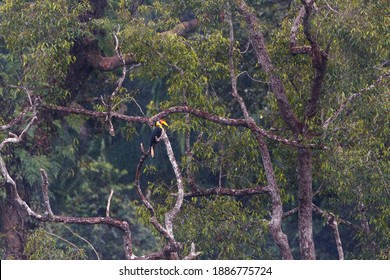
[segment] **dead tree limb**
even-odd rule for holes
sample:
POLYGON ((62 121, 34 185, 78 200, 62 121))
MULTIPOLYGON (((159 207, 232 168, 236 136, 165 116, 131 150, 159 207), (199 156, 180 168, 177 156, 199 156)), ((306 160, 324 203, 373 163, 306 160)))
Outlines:
MULTIPOLYGON (((244 119, 235 119, 218 116, 211 113, 187 106, 174 106, 160 112, 150 118, 138 116, 129 116, 115 112, 111 112, 111 117, 131 123, 143 123, 151 125, 158 120, 166 117, 171 114, 184 113, 188 113, 200 118, 222 125, 250 128, 246 120, 244 119)), ((51 111, 60 112, 64 114, 78 114, 100 119, 105 119, 109 112, 101 112, 93 111, 82 108, 67 107, 42 104, 39 108, 46 111, 51 111)), ((302 143, 296 140, 285 138, 275 134, 261 127, 256 125, 256 131, 264 137, 277 142, 291 146, 297 147, 319 149, 327 149, 327 146, 307 143, 302 143)))
MULTIPOLYGON (((48 188, 49 184, 46 172, 41 168, 43 200, 46 210, 44 214, 41 214, 33 210, 19 195, 17 184, 14 179, 10 176, 5 162, 1 154, 2 150, 7 143, 18 143, 22 141, 24 136, 30 129, 37 120, 36 112, 35 108, 32 108, 34 115, 19 135, 13 133, 9 133, 9 137, 3 140, 0 144, 0 165, 1 173, 7 184, 10 184, 11 188, 11 197, 16 203, 20 209, 24 211, 30 216, 41 222, 50 222, 74 224, 106 224, 117 228, 121 230, 124 243, 124 252, 127 259, 133 258, 132 249, 131 233, 129 225, 126 221, 122 221, 106 217, 71 217, 54 215, 51 209, 48 188)), ((35 100, 33 104, 37 104, 35 100)))
POLYGON ((165 220, 166 228, 170 236, 174 239, 173 230, 173 221, 176 215, 180 212, 183 201, 184 191, 183 178, 178 164, 175 158, 171 144, 166 132, 163 132, 162 136, 162 140, 163 140, 167 151, 168 157, 170 161, 176 177, 177 185, 177 192, 176 201, 174 207, 169 211, 165 215, 165 220))
POLYGON ((42 180, 42 190, 43 198, 46 210, 47 216, 52 220, 54 219, 54 215, 52 211, 50 203, 49 196, 48 185, 49 187, 48 177, 46 172, 44 169, 40 169, 41 176, 42 180))
POLYGON ((327 224, 331 229, 334 235, 335 240, 338 253, 340 261, 344 259, 343 247, 338 227, 338 223, 337 218, 333 213, 324 211, 320 208, 317 206, 313 204, 313 210, 318 213, 326 219, 327 224))
MULTIPOLYGON (((142 192, 140 180, 142 166, 149 154, 150 151, 146 152, 141 144, 141 150, 142 154, 136 170, 135 183, 137 193, 143 204, 151 214, 150 221, 154 228, 167 239, 167 243, 162 250, 162 251, 149 254, 145 256, 137 257, 137 259, 159 259, 163 258, 172 259, 179 259, 179 255, 178 252, 182 250, 182 245, 174 239, 173 226, 174 219, 181 209, 184 197, 184 189, 183 178, 178 164, 176 160, 168 137, 164 129, 161 138, 164 142, 167 151, 168 157, 170 161, 176 177, 177 185, 176 202, 172 209, 165 214, 165 227, 159 222, 154 208, 152 204, 142 192)), ((199 253, 195 252, 191 252, 188 258, 195 258, 199 253)))
POLYGON ((151 203, 142 192, 141 183, 141 170, 144 163, 149 154, 149 153, 144 151, 142 144, 141 146, 141 150, 142 154, 136 169, 135 181, 135 185, 136 191, 141 200, 141 201, 150 213, 151 216, 150 219, 151 224, 155 227, 155 229, 167 239, 172 241, 173 242, 174 241, 171 237, 167 231, 157 219, 155 210, 152 204, 151 203))
POLYGON ((301 54, 306 54, 311 52, 311 50, 310 46, 297 46, 297 34, 299 27, 302 23, 302 19, 305 13, 305 8, 302 6, 298 15, 295 19, 293 25, 291 29, 290 40, 290 53, 294 55, 301 54))
POLYGON ((114 191, 115 190, 111 189, 109 197, 107 201, 106 212, 106 217, 109 217, 110 215, 110 210, 111 200, 113 196, 114 191))

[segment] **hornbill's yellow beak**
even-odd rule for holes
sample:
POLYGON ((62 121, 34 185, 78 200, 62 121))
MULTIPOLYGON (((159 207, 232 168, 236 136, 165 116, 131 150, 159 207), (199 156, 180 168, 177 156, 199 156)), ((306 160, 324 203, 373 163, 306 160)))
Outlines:
POLYGON ((168 125, 166 121, 162 119, 163 120, 161 120, 158 122, 162 125, 164 125, 168 127, 168 125))

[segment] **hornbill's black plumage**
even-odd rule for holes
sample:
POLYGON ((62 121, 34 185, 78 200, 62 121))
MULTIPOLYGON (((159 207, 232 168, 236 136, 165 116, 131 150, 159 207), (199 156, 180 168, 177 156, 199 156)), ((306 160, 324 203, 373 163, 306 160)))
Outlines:
POLYGON ((167 122, 163 119, 158 121, 155 124, 155 128, 153 129, 150 141, 150 153, 153 158, 154 156, 154 147, 160 140, 163 130, 163 125, 168 126, 167 122))

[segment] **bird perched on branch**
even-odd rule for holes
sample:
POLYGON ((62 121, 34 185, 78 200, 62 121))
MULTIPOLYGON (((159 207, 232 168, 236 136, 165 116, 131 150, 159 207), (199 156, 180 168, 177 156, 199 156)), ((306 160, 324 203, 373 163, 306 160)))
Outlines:
POLYGON ((166 121, 162 119, 155 123, 155 127, 152 132, 150 143, 150 153, 153 159, 154 155, 154 146, 159 143, 160 139, 164 129, 163 126, 164 125, 168 127, 168 125, 166 121))

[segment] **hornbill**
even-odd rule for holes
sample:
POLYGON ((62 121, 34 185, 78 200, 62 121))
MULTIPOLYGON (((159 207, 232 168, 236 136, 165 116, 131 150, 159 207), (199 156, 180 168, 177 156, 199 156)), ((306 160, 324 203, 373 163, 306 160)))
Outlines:
POLYGON ((154 155, 154 146, 159 143, 163 130, 163 125, 168 126, 167 122, 165 120, 161 119, 155 123, 155 128, 153 129, 150 141, 150 153, 153 159, 154 155))

